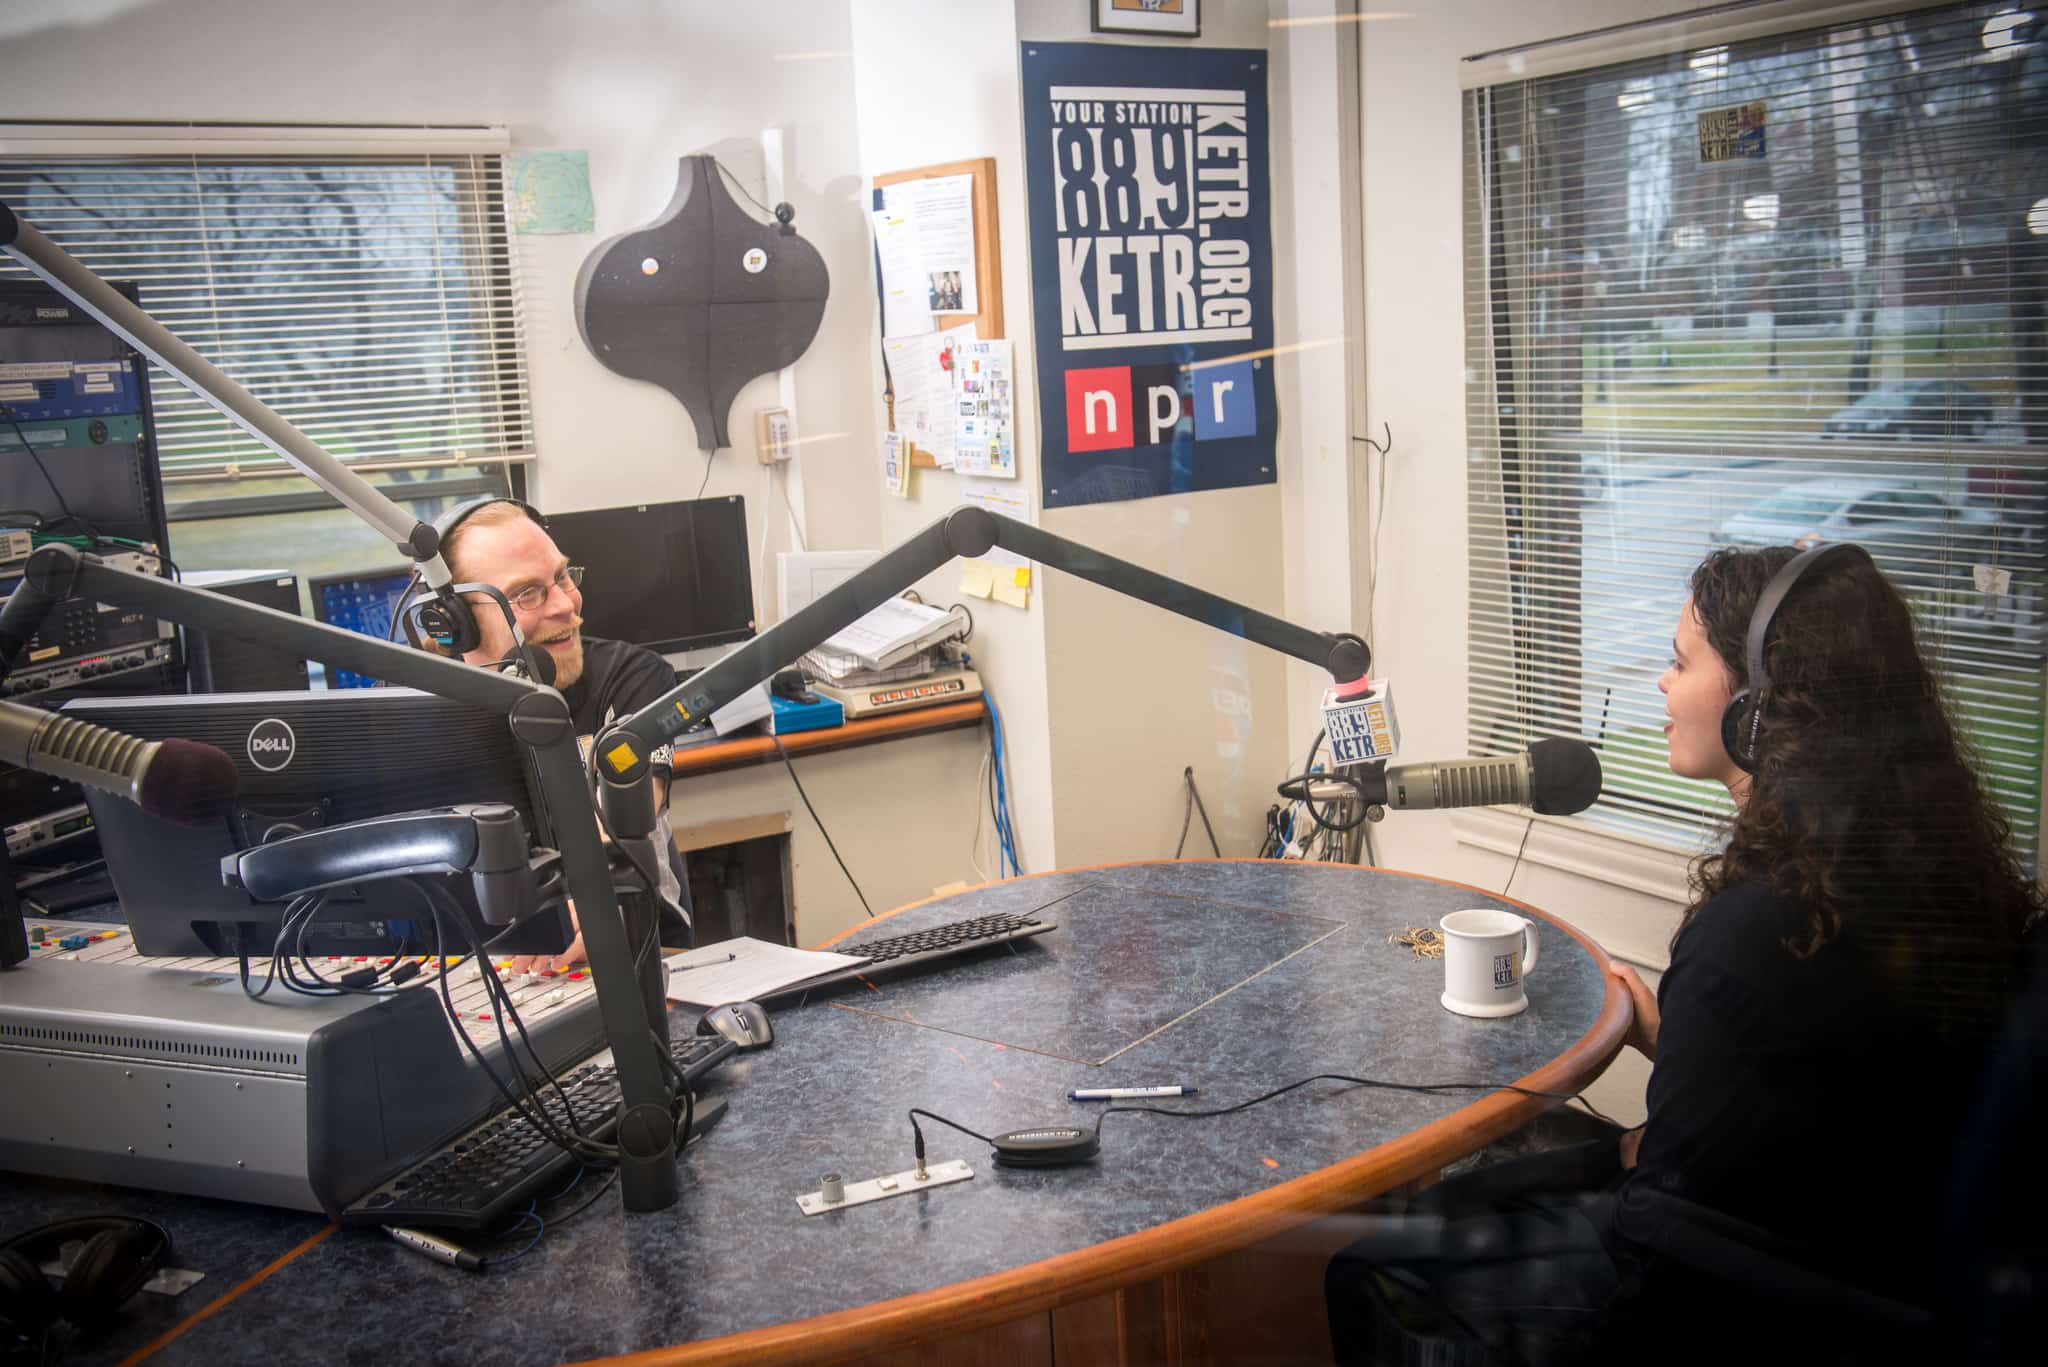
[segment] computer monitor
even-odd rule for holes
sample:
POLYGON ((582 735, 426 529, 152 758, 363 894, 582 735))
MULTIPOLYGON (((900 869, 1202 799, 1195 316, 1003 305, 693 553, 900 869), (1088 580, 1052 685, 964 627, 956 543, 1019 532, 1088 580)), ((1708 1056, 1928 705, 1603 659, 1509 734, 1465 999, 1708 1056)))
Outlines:
MULTIPOLYGON (((87 791, 107 868, 139 951, 147 955, 208 956, 233 952, 237 926, 242 947, 266 954, 286 911, 283 904, 262 904, 221 882, 221 858, 300 830, 330 827, 374 816, 458 803, 506 802, 519 809, 534 845, 553 845, 553 830, 535 785, 529 755, 513 739, 504 716, 408 688, 81 699, 66 714, 145 739, 181 738, 215 746, 231 756, 239 775, 239 792, 226 816, 203 828, 173 826, 112 795, 87 791)), ((433 951, 433 923, 417 894, 395 880, 382 880, 335 895, 307 936, 308 951, 326 955, 433 951)), ((506 952, 554 953, 566 948, 571 933, 566 912, 532 918, 496 946, 506 952)), ((483 928, 468 878, 444 879, 483 939, 500 932, 483 928)))
MULTIPOLYGON (((404 567, 352 573, 309 577, 308 586, 315 620, 382 640, 401 639, 393 630, 393 615, 412 579, 412 571, 404 567)), ((376 687, 381 681, 343 669, 328 669, 329 688, 354 689, 376 687)))
POLYGON ((679 653, 748 640, 755 632, 755 615, 744 499, 736 496, 550 514, 547 520, 551 537, 571 562, 585 566, 584 628, 592 635, 631 642, 660 653, 679 653))

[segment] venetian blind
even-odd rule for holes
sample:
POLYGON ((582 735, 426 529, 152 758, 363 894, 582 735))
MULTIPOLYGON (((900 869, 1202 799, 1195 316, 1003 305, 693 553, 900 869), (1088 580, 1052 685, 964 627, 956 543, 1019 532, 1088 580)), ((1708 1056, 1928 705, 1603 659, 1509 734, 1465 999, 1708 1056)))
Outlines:
MULTIPOLYGON (((244 141, 233 154, 0 157, 0 200, 106 279, 135 282, 144 308, 339 459, 389 469, 530 459, 533 447, 520 296, 506 225, 501 158, 491 154, 439 153, 247 155, 244 141)), ((279 472, 289 467, 168 376, 150 367, 162 467, 167 482, 279 472)), ((28 274, 6 261, 5 275, 28 274)))
POLYGON ((2044 558, 2048 467, 2048 34, 2034 15, 1968 4, 1469 90, 1465 107, 1465 233, 1471 573, 1470 744, 1481 753, 1520 748, 1541 735, 1580 735, 1601 747, 1607 784, 1589 822, 1667 843, 1691 846, 1725 814, 1725 793, 1668 773, 1657 684, 1693 566, 1716 546, 1850 540, 1866 546, 1908 594, 1947 677, 1958 716, 2029 859, 2038 857, 2043 756, 2044 558))

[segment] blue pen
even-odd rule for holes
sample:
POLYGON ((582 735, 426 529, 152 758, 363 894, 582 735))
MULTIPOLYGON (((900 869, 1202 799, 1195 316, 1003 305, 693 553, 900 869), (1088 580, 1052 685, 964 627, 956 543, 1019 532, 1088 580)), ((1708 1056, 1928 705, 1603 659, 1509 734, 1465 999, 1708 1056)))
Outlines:
POLYGON ((1198 1094, 1195 1087, 1176 1085, 1089 1089, 1072 1090, 1069 1094, 1070 1100, 1080 1101, 1140 1099, 1188 1096, 1198 1094))

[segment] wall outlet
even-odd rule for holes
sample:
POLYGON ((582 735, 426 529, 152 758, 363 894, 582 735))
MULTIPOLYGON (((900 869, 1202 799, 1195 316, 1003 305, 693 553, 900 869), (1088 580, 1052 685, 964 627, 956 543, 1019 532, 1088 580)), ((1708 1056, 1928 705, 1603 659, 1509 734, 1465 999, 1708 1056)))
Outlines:
POLYGON ((795 439, 794 420, 790 412, 782 408, 761 409, 756 416, 757 458, 764 466, 793 460, 795 439))

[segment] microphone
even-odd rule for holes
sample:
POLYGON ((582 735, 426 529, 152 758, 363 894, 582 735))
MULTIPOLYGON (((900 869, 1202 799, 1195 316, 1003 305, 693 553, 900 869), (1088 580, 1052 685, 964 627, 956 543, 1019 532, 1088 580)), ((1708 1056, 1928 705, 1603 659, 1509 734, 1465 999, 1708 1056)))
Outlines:
POLYGON ((555 664, 551 655, 543 648, 523 642, 514 646, 497 662, 500 670, 551 688, 555 681, 555 664))
POLYGON ((1422 810, 1485 805, 1524 805, 1544 815, 1568 815, 1587 809, 1599 796, 1603 773, 1597 753, 1585 741, 1548 737, 1533 744, 1528 752, 1506 756, 1390 766, 1378 775, 1368 772, 1358 776, 1368 788, 1367 800, 1391 809, 1422 810))
POLYGON ((238 788, 239 776, 232 758, 214 746, 178 739, 146 741, 74 718, 9 701, 0 701, 0 763, 75 782, 127 799, 152 816, 178 825, 203 826, 224 816, 238 788))

